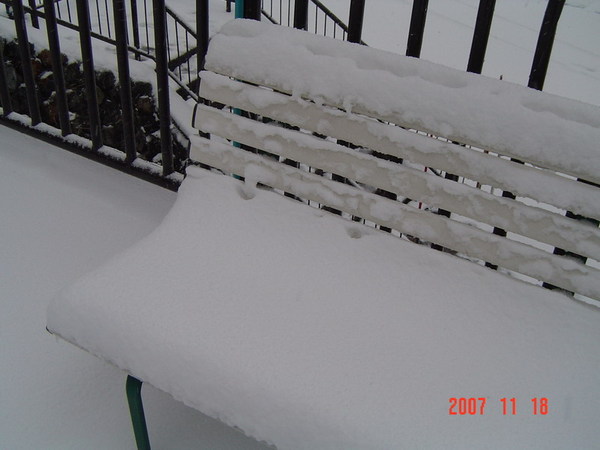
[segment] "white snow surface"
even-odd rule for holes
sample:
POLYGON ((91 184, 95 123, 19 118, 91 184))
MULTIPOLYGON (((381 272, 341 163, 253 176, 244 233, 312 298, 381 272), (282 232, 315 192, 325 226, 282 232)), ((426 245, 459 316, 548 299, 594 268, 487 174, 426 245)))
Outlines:
MULTIPOLYGON (((5 127, 0 125, 0 309, 0 450, 67 450, 136 449, 124 392, 125 377, 123 372, 65 342, 52 338, 45 329, 47 304, 60 289, 152 231, 170 209, 175 199, 174 193, 5 127)), ((169 396, 147 385, 143 387, 144 404, 153 448, 175 450, 203 449, 207 450, 262 449, 266 447, 174 400, 169 396)))
POLYGON ((293 97, 317 99, 325 104, 342 107, 347 111, 367 114, 405 126, 529 161, 546 162, 548 167, 558 169, 595 181, 600 181, 600 108, 595 106, 479 75, 467 73, 429 62, 319 36, 293 29, 249 20, 235 20, 224 25, 219 33, 212 38, 206 60, 206 69, 262 85, 266 85, 291 93, 293 97))
MULTIPOLYGON (((560 18, 544 88, 548 92, 594 104, 600 106, 600 36, 600 0, 567 0, 560 18)), ((539 33, 548 0, 503 0, 496 3, 485 61, 483 67, 483 74, 490 77, 527 85, 539 33)), ((479 4, 479 0, 429 0, 421 58, 461 70, 466 70, 476 17, 479 4)), ((370 0, 365 8, 363 38, 370 46, 391 51, 398 54, 405 54, 413 0, 370 0)), ((349 0, 326 0, 325 5, 342 19, 347 22, 349 0)))
POLYGON ((192 168, 180 189, 175 206, 154 233, 61 292, 48 307, 48 326, 53 332, 167 392, 183 402, 282 449, 499 448, 594 448, 600 436, 596 421, 600 403, 597 375, 600 364, 600 310, 565 296, 517 281, 479 266, 352 223, 269 192, 252 189, 231 178, 192 168), (484 415, 449 415, 449 401, 451 397, 486 398, 484 415), (531 398, 548 397, 550 408, 548 415, 533 415, 531 398), (501 398, 517 398, 518 415, 503 415, 501 398))

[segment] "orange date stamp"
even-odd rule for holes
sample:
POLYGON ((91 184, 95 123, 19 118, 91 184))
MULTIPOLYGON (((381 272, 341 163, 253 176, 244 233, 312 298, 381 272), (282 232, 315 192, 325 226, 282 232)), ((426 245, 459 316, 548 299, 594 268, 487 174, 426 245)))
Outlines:
MULTIPOLYGON (((489 397, 452 397, 448 399, 450 404, 448 411, 449 415, 485 415, 489 402, 489 397)), ((547 415, 549 412, 549 402, 547 397, 535 397, 530 399, 527 407, 519 407, 519 412, 534 415, 547 415)), ((505 398, 498 399, 493 406, 501 411, 502 415, 517 415, 518 410, 517 405, 517 398, 505 398)))

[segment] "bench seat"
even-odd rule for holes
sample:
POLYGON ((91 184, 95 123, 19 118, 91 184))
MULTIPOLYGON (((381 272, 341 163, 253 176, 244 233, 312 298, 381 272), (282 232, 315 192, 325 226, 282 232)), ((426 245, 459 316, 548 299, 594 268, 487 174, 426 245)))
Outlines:
POLYGON ((49 306, 47 329, 197 409, 281 449, 360 449, 449 448, 518 448, 520 437, 538 435, 541 449, 569 436, 570 444, 588 443, 597 418, 600 390, 596 377, 600 368, 600 311, 558 292, 541 289, 461 259, 408 242, 229 177, 190 166, 172 211, 151 235, 63 291, 49 306), (449 415, 450 397, 486 397, 485 414, 474 417, 449 415), (551 411, 544 417, 530 413, 531 397, 548 397, 551 411), (503 416, 500 398, 517 398, 521 408, 517 417, 503 416))

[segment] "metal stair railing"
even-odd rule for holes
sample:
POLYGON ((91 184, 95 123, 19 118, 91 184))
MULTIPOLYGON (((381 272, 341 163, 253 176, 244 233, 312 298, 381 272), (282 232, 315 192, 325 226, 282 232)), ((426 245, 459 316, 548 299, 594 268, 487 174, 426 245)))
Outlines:
MULTIPOLYGON (((307 31, 336 39, 347 40, 348 30, 348 26, 319 0, 309 0, 308 11, 307 31)), ((294 0, 262 0, 262 14, 271 22, 276 24, 293 27, 294 23, 294 0)), ((361 39, 361 44, 366 45, 361 39)))
MULTIPOLYGON (((198 99, 196 95, 199 69, 197 58, 197 32, 166 5, 167 21, 167 44, 169 76, 179 87, 178 94, 185 98, 198 99)), ((154 36, 152 30, 152 0, 128 0, 128 6, 131 23, 128 29, 128 49, 139 59, 145 57, 154 60, 155 54, 154 36)), ((347 40, 348 26, 319 0, 309 0, 307 31, 338 39, 347 40)), ((111 0, 90 0, 91 30, 92 37, 116 46, 114 17, 111 0)), ((294 0, 262 0, 262 15, 273 23, 293 27, 294 0)), ((74 30, 79 30, 75 4, 75 0, 55 0, 57 23, 74 30)), ((41 0, 29 0, 30 8, 25 7, 26 13, 39 8, 42 4, 41 0)), ((31 13, 32 21, 37 21, 37 14, 31 13)))
MULTIPOLYGON (((167 6, 168 26, 169 69, 188 89, 180 90, 180 94, 187 98, 191 93, 196 92, 198 80, 197 74, 198 70, 197 57, 197 35, 196 31, 167 6)), ((308 15, 308 27, 307 31, 338 39, 346 40, 348 35, 348 26, 319 0, 309 0, 308 15)), ((287 26, 293 26, 294 0, 262 0, 262 15, 272 23, 287 26)), ((231 12, 230 6, 227 10, 231 12)), ((365 45, 364 41, 360 42, 365 45)))
MULTIPOLYGON (((197 34, 195 30, 178 16, 176 12, 166 6, 168 19, 167 32, 169 55, 169 69, 173 75, 177 77, 180 82, 180 86, 185 85, 188 89, 179 89, 179 94, 186 98, 196 95, 198 79, 197 46, 197 34)), ((308 31, 317 34, 339 39, 346 40, 348 35, 348 26, 319 0, 310 0, 308 14, 308 31)), ((262 15, 272 23, 287 26, 293 26, 294 0, 262 0, 262 15)), ((362 44, 366 45, 362 40, 362 44)))
POLYGON ((168 67, 171 74, 178 78, 181 87, 177 92, 185 98, 191 97, 198 101, 196 93, 197 89, 198 75, 200 68, 198 64, 198 58, 197 33, 191 26, 186 23, 170 8, 166 6, 167 20, 167 29, 168 67))
MULTIPOLYGON (((117 47, 117 40, 115 22, 115 17, 112 10, 113 0, 95 0, 95 2, 89 1, 86 6, 89 6, 88 17, 85 28, 90 39, 95 39, 117 47)), ((135 28, 128 27, 128 33, 125 37, 126 41, 125 49, 139 59, 145 58, 156 61, 156 51, 150 37, 154 38, 153 30, 149 31, 149 21, 147 20, 141 24, 131 16, 131 21, 139 27, 135 28), (147 38, 145 47, 139 43, 139 31, 144 31, 147 38), (132 41, 136 43, 135 47, 131 45, 132 41)), ((76 0, 49 0, 54 7, 55 17, 55 24, 72 30, 81 34, 77 8, 76 0)), ((22 13, 26 14, 31 16, 31 26, 38 29, 40 20, 45 22, 46 18, 44 10, 33 0, 29 2, 31 6, 22 5, 22 13)), ((169 115, 169 123, 170 131, 184 148, 188 145, 189 137, 182 127, 169 115)), ((197 99, 197 95, 174 73, 166 68, 166 75, 179 86, 178 92, 183 92, 188 97, 197 99)), ((5 5, 9 18, 11 14, 8 7, 13 6, 12 0, 0 0, 0 4, 5 5)), ((165 165, 163 159, 163 176, 172 173, 173 169, 165 165)), ((96 151, 102 144, 100 140, 94 140, 92 135, 92 142, 96 151)), ((149 0, 143 0, 146 19, 148 12, 152 15, 152 10, 145 5, 149 0)), ((128 158, 133 158, 133 150, 128 151, 128 158)), ((136 5, 136 0, 130 0, 130 5, 136 5)), ((27 28, 26 21, 22 20, 24 28, 27 28)), ((172 148, 169 152, 172 160, 172 148)), ((167 42, 169 38, 165 38, 163 42, 167 42)))
MULTIPOLYGON (((197 69, 193 64, 192 59, 196 50, 196 32, 188 25, 172 10, 166 5, 167 21, 167 44, 169 64, 169 75, 180 87, 179 91, 187 98, 196 97, 193 86, 194 74, 197 69)), ((152 29, 152 0, 129 0, 128 6, 131 23, 128 29, 128 48, 139 59, 143 57, 155 59, 155 50, 154 37, 152 29)), ((116 46, 115 26, 112 4, 112 0, 90 0, 91 37, 116 46)), ((77 31, 79 26, 76 11, 75 0, 54 0, 55 7, 58 24, 77 31)), ((31 14, 33 25, 43 13, 36 14, 31 10, 41 10, 42 4, 40 0, 29 0, 29 7, 25 6, 25 12, 31 14)))

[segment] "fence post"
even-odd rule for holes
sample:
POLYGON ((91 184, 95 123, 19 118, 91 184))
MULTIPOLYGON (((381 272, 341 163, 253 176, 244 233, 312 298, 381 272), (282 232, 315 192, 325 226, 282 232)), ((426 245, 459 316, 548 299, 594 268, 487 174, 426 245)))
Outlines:
MULTIPOLYGON (((480 0, 480 2, 469 60, 467 68, 467 71, 475 73, 481 73, 491 26, 495 5, 495 0, 480 0)), ((506 237, 508 233, 504 229, 494 226, 492 233, 502 237, 506 237)), ((501 195, 505 198, 513 199, 517 198, 509 191, 503 191, 501 195)), ((489 262, 485 262, 485 266, 494 270, 498 270, 498 266, 489 262)))
MULTIPOLYGON (((138 17, 137 0, 131 0, 130 5, 131 11, 132 33, 134 48, 137 49, 141 49, 140 45, 139 24, 138 17)), ((135 55, 135 59, 139 61, 141 60, 141 56, 137 53, 135 55)))
POLYGON ((41 116, 34 76, 32 68, 30 50, 23 7, 22 0, 13 0, 13 6, 14 20, 17 36, 21 62, 23 75, 26 88, 26 94, 32 125, 35 126, 41 122, 41 116))
POLYGON ((259 21, 261 20, 261 0, 244 0, 244 18, 251 19, 259 21))
POLYGON ((426 19, 428 6, 428 0, 413 0, 413 6, 412 10, 406 54, 408 56, 419 58, 420 56, 426 19))
POLYGON ((2 104, 3 111, 2 115, 5 116, 9 115, 12 111, 12 107, 10 95, 5 69, 4 56, 3 56, 5 41, 4 39, 0 37, 0 100, 2 104))
POLYGON ((559 19, 561 15, 565 0, 549 0, 545 13, 542 25, 540 30, 528 83, 528 87, 538 90, 542 90, 544 84, 557 27, 559 19))
POLYGON ((295 0, 294 9, 294 22, 293 26, 297 29, 308 30, 308 0, 295 0))
POLYGON ((113 0, 113 7, 115 26, 116 47, 120 97, 121 103, 122 115, 123 137, 126 155, 126 162, 131 163, 136 157, 135 135, 134 118, 129 63, 129 59, 127 25, 127 20, 125 6, 125 0, 113 0))
MULTIPOLYGON (((558 23, 566 0, 549 0, 540 31, 537 43, 529 79, 528 87, 538 90, 543 89, 558 23)), ((576 259, 585 264, 587 258, 583 256, 572 253, 556 247, 552 253, 556 255, 568 255, 576 259)), ((578 217, 570 211, 567 211, 565 215, 576 220, 578 217)), ((551 289, 556 289, 552 284, 544 282, 543 287, 551 289)), ((587 218, 579 218, 585 220, 587 218)))
MULTIPOLYGON (((495 0, 480 0, 473 37, 467 69, 468 72, 477 73, 481 73, 486 51, 495 5, 495 0)), ((454 181, 458 181, 459 177, 453 174, 446 173, 443 178, 454 181)), ((440 208, 437 213, 446 217, 451 217, 451 212, 440 208)), ((503 230, 495 227, 492 233, 505 236, 506 232, 503 230)), ((432 248, 443 252, 443 247, 437 244, 432 244, 432 248)), ((498 268, 491 264, 486 262, 487 267, 498 268)))
POLYGON ((162 156, 163 176, 169 176, 174 170, 172 144, 170 126, 171 123, 169 97, 168 74, 168 59, 166 43, 167 35, 166 37, 167 28, 165 4, 165 0, 153 0, 154 31, 155 35, 156 57, 156 66, 158 91, 157 95, 158 99, 160 127, 161 150, 162 156))
POLYGON ((92 149, 97 150, 103 145, 100 118, 97 97, 95 76, 91 37, 91 30, 88 3, 88 0, 76 0, 77 12, 79 26, 80 40, 84 78, 88 101, 88 110, 90 126, 90 134, 92 142, 92 149))
POLYGON ((71 133, 64 74, 58 32, 56 15, 53 0, 44 0, 44 7, 46 26, 49 46, 50 50, 54 84, 55 84, 56 102, 58 109, 58 115, 62 136, 65 136, 71 133))
POLYGON ((495 6, 496 0, 480 0, 470 53, 467 69, 468 72, 476 73, 480 74, 481 73, 487 47, 495 6))
POLYGON ((209 42, 209 0, 196 0, 196 18, 197 40, 197 44, 198 54, 197 52, 198 73, 204 69, 204 64, 209 42))
POLYGON ((360 43, 362 34, 363 22, 364 16, 365 0, 351 0, 348 24, 348 30, 347 41, 355 43, 360 43))

